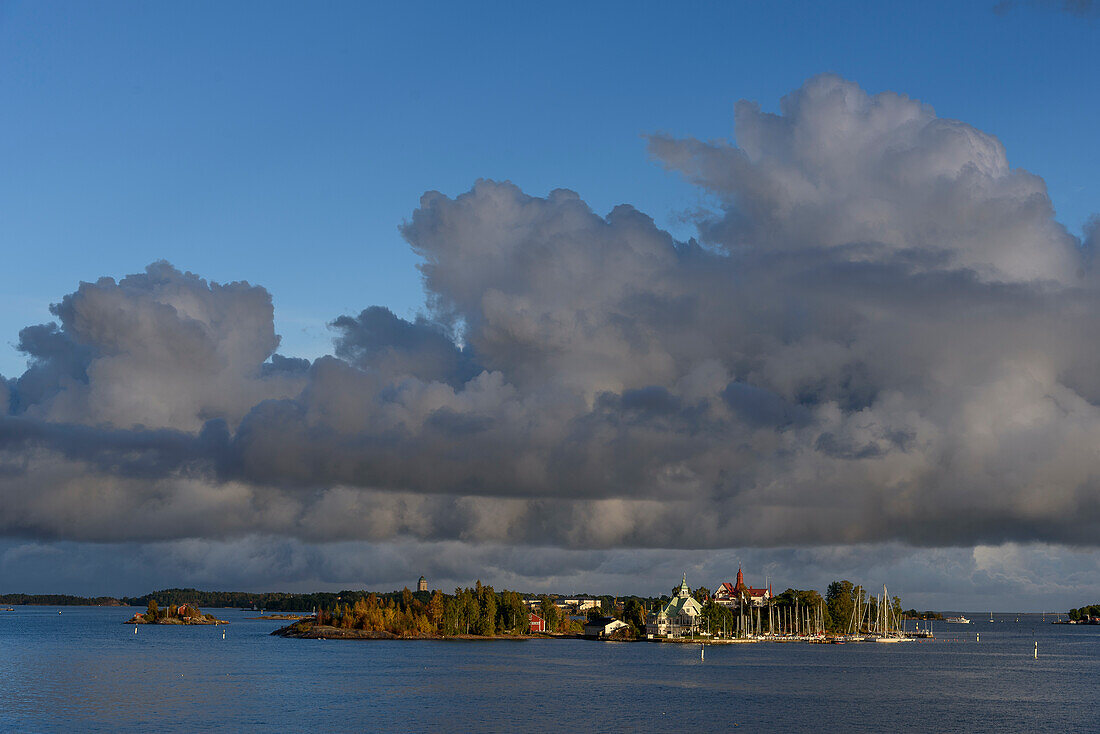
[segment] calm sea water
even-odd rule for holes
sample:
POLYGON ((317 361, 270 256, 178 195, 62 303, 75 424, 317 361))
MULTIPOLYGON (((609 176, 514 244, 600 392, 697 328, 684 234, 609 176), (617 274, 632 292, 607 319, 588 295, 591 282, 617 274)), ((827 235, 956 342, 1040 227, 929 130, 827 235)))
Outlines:
POLYGON ((112 608, 19 608, 0 614, 0 729, 7 731, 247 731, 261 727, 270 731, 654 731, 686 726, 715 730, 733 726, 778 731, 898 731, 1033 732, 1100 731, 1100 627, 1043 625, 1038 617, 997 615, 997 624, 975 612, 973 625, 938 625, 937 633, 957 639, 886 645, 869 643, 844 645, 766 644, 708 647, 703 662, 697 646, 566 641, 423 642, 290 640, 268 636, 276 622, 246 620, 253 612, 217 610, 231 624, 226 628, 192 627, 132 627, 121 624, 134 610, 112 608), (1033 642, 1039 641, 1039 660, 1033 660, 1033 642))

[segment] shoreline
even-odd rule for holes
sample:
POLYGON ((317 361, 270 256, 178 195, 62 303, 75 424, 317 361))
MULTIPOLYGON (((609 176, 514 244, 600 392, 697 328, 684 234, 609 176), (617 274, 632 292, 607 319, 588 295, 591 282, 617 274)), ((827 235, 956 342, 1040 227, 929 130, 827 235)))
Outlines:
MULTIPOLYGON (((719 646, 767 643, 786 644, 873 644, 869 641, 855 640, 834 641, 828 638, 808 638, 786 637, 709 639, 661 638, 607 639, 589 637, 579 634, 557 634, 541 633, 522 635, 500 635, 486 636, 469 634, 459 635, 400 635, 388 632, 338 628, 330 625, 312 626, 304 630, 296 629, 294 624, 271 631, 271 636, 295 639, 376 641, 381 640, 410 641, 479 641, 582 640, 597 642, 648 643, 679 645, 719 646)), ((938 641, 933 638, 907 638, 907 641, 919 642, 938 641)))

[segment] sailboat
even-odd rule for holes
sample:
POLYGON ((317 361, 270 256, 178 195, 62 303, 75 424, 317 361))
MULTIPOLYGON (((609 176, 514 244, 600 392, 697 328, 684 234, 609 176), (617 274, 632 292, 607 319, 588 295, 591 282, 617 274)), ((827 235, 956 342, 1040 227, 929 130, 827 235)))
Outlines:
POLYGON ((876 603, 875 608, 876 613, 874 623, 869 620, 870 612, 868 608, 868 630, 871 634, 867 635, 864 639, 870 642, 877 642, 881 636, 880 620, 882 619, 882 605, 878 596, 873 597, 876 603))
POLYGON ((884 586, 876 622, 880 633, 873 638, 874 642, 881 643, 897 643, 914 639, 904 635, 898 628, 890 607, 890 600, 885 584, 884 586))

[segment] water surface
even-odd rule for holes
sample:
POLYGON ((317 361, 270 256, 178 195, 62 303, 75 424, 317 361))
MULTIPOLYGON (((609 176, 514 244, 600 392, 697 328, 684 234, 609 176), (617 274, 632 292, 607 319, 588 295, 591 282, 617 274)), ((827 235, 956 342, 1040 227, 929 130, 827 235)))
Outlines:
POLYGON ((121 624, 133 609, 19 607, 0 616, 0 729, 27 731, 246 731, 260 726, 273 731, 518 731, 653 731, 675 726, 772 728, 777 731, 910 731, 1029 732, 1100 731, 1100 626, 1051 626, 1032 616, 998 615, 996 624, 976 612, 970 625, 936 624, 937 635, 953 638, 885 646, 871 643, 842 645, 770 644, 710 646, 701 662, 698 645, 541 640, 465 642, 413 641, 323 641, 274 638, 268 632, 286 622, 247 620, 255 612, 210 610, 232 623, 226 627, 134 627, 121 624), (1039 660, 1033 659, 1033 642, 1039 641, 1039 660))

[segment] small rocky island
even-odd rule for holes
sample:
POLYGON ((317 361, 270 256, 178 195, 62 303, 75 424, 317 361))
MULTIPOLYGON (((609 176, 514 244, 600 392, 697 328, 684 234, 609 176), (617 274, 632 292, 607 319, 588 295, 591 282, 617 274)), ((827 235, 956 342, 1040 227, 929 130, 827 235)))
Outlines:
POLYGON ((212 625, 229 624, 224 620, 219 620, 213 615, 204 613, 195 606, 188 604, 161 609, 154 600, 150 600, 147 611, 137 613, 124 624, 193 625, 212 625))

